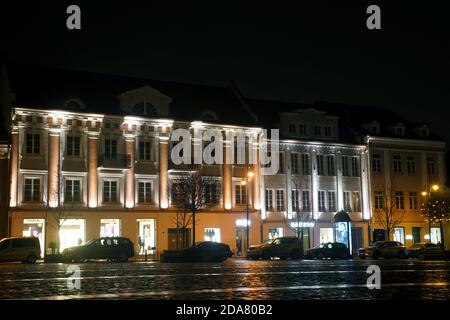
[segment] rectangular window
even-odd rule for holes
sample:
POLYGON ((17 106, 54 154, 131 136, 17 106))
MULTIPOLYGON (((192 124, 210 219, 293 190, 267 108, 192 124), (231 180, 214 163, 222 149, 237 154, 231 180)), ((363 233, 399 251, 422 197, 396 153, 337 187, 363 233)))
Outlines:
POLYGON ((275 227, 273 228, 269 228, 268 231, 269 232, 268 239, 274 239, 278 238, 283 237, 284 233, 283 232, 283 228, 275 227))
POLYGON ((307 154, 302 154, 301 159, 302 157, 302 174, 305 175, 309 175, 310 173, 309 159, 309 155, 307 154))
POLYGON ((401 174, 402 172, 401 156, 397 155, 396 155, 394 156, 393 157, 393 161, 394 173, 397 174, 401 174))
POLYGON ((280 152, 279 155, 279 169, 278 173, 281 174, 285 173, 285 154, 282 152, 280 152))
POLYGON ((106 203, 117 203, 117 193, 118 195, 117 181, 109 180, 104 180, 103 183, 103 202, 106 203))
POLYGON ((377 173, 381 172, 381 158, 380 154, 373 154, 372 157, 372 168, 373 172, 377 173))
POLYGON ((359 172, 359 164, 358 157, 353 157, 351 158, 352 166, 352 176, 354 177, 358 177, 360 175, 359 172))
POLYGON ((297 153, 291 153, 291 173, 294 174, 298 174, 299 164, 299 158, 297 153))
MULTIPOLYGON (((119 237, 120 235, 120 219, 101 219, 100 222, 101 222, 100 227, 100 237, 119 237)), ((106 242, 106 245, 108 245, 108 242, 106 242)))
POLYGON ((117 140, 107 139, 105 139, 105 159, 111 160, 117 158, 117 140))
POLYGON ((397 241, 403 244, 405 243, 405 238, 404 227, 395 227, 394 230, 394 241, 397 241))
POLYGON ((70 156, 80 156, 80 137, 78 136, 67 136, 67 155, 70 156))
POLYGON ((299 191, 297 190, 292 190, 292 210, 294 211, 298 211, 300 210, 299 197, 299 191))
POLYGON ((384 199, 383 192, 380 191, 376 191, 375 194, 375 209, 379 210, 383 210, 384 208, 384 199))
POLYGON ((416 173, 416 165, 415 158, 413 157, 407 157, 407 170, 409 175, 415 175, 416 173))
POLYGON ((357 212, 361 212, 360 194, 359 192, 353 192, 353 211, 357 212))
POLYGON ((337 211, 336 210, 336 196, 334 191, 328 191, 328 211, 333 212, 337 211))
POLYGON ((138 184, 138 203, 143 204, 148 204, 152 203, 152 183, 148 181, 149 182, 145 182, 141 181, 138 184))
POLYGON ((317 173, 318 175, 322 175, 324 174, 323 165, 323 155, 317 155, 317 173))
POLYGON ((247 198, 246 189, 247 191, 246 185, 236 184, 235 187, 235 201, 236 205, 246 205, 247 198))
POLYGON ((71 179, 69 178, 65 180, 65 185, 64 202, 73 203, 77 203, 81 202, 81 181, 78 179, 71 179))
POLYGON ((310 198, 309 191, 305 190, 303 191, 302 192, 302 211, 310 211, 310 198))
POLYGON ((328 155, 327 158, 327 162, 328 176, 334 176, 335 174, 335 163, 334 156, 330 155, 328 155))
POLYGON ((31 177, 29 178, 25 178, 24 181, 24 202, 39 202, 41 199, 41 193, 40 189, 41 185, 41 179, 38 177, 31 177))
POLYGON ((221 242, 221 235, 220 228, 205 228, 204 231, 204 241, 219 242, 221 242))
POLYGON ((325 126, 324 129, 326 138, 327 137, 331 137, 332 135, 332 127, 330 126, 325 126))
POLYGON ((321 126, 317 125, 315 126, 314 127, 315 136, 321 136, 321 126))
POLYGON ((432 176, 435 175, 435 162, 434 158, 430 157, 428 157, 427 160, 427 167, 428 175, 432 176))
POLYGON ((35 155, 41 154, 40 153, 40 134, 36 134, 27 133, 26 136, 26 154, 35 155))
POLYGON ((396 207, 397 210, 404 210, 404 193, 400 191, 397 191, 395 195, 396 207))
POLYGON ((332 242, 334 242, 333 232, 333 228, 320 228, 320 244, 332 242))
POLYGON ((280 189, 281 190, 276 190, 276 207, 277 211, 284 211, 285 209, 285 201, 284 190, 280 189))
POLYGON ((273 211, 273 190, 269 189, 266 189, 265 193, 266 197, 265 196, 266 207, 266 211, 273 211))
POLYGON ((409 192, 409 206, 410 210, 418 210, 417 199, 417 192, 409 192))
POLYGON ((290 123, 289 126, 289 134, 292 135, 296 135, 296 124, 292 123, 290 123))
POLYGON ((220 201, 219 196, 219 187, 218 183, 214 182, 209 182, 211 183, 206 183, 204 187, 205 197, 205 204, 211 206, 217 205, 220 201))
POLYGON ((300 125, 299 126, 299 131, 300 135, 306 135, 306 125, 302 124, 300 125))
POLYGON ((342 172, 343 176, 349 176, 349 171, 348 156, 342 156, 342 172))
POLYGON ((351 195, 352 193, 348 191, 344 191, 344 210, 348 212, 352 212, 352 195, 351 195))
POLYGON ((151 160, 151 143, 147 141, 143 141, 139 142, 139 160, 151 160))
POLYGON ((319 208, 319 212, 324 212, 326 211, 325 200, 325 191, 318 191, 318 198, 319 208))

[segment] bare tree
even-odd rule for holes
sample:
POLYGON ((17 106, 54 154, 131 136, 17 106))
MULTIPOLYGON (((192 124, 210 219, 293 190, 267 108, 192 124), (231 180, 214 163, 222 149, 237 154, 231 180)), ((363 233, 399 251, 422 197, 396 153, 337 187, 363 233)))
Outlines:
POLYGON ((402 223, 404 216, 404 210, 397 210, 397 202, 396 195, 392 191, 392 187, 385 186, 382 195, 382 203, 376 203, 375 210, 374 218, 376 223, 380 224, 386 233, 387 240, 391 240, 391 235, 395 227, 402 223))
POLYGON ((172 186, 172 204, 182 213, 186 214, 190 213, 192 217, 183 219, 185 222, 184 226, 192 225, 192 246, 195 246, 196 217, 196 213, 216 205, 218 202, 218 187, 216 182, 211 176, 203 176, 201 167, 197 170, 182 172, 175 178, 173 179, 172 186))
POLYGON ((188 244, 187 235, 188 237, 187 231, 189 227, 192 223, 192 216, 190 212, 188 211, 177 210, 176 215, 175 217, 171 217, 172 222, 176 227, 177 232, 176 243, 176 250, 180 249, 180 233, 181 231, 182 238, 181 242, 182 248, 186 247, 188 244))
MULTIPOLYGON (((303 235, 304 237, 302 223, 313 222, 312 217, 310 213, 302 208, 298 194, 296 194, 297 199, 292 204, 292 209, 293 215, 290 220, 288 215, 285 215, 285 222, 286 226, 296 234, 296 237, 303 241, 303 235)), ((293 189, 292 190, 297 192, 301 192, 302 186, 300 179, 292 179, 292 185, 293 189)))
MULTIPOLYGON (((444 223, 450 221, 450 190, 446 190, 441 193, 428 198, 421 203, 420 211, 422 216, 428 219, 431 232, 431 225, 438 223, 440 227, 441 237, 441 245, 444 249, 445 244, 444 239, 444 223)), ((431 233, 430 235, 430 242, 431 240, 431 233)))

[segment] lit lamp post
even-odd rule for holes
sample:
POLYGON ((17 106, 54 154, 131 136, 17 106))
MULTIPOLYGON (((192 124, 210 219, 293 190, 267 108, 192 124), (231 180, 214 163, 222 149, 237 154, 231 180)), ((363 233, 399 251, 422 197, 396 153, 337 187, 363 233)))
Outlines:
MULTIPOLYGON (((422 196, 426 198, 426 201, 431 202, 432 200, 432 193, 433 191, 437 192, 439 189, 440 188, 439 185, 435 184, 432 185, 428 187, 427 185, 427 190, 422 192, 422 196)), ((428 233, 429 239, 430 244, 431 242, 431 213, 429 212, 427 212, 429 223, 429 235, 428 233)), ((442 243, 442 238, 441 240, 442 243)), ((442 233, 441 236, 442 237, 442 233)))
POLYGON ((246 251, 246 255, 247 257, 249 246, 249 226, 250 222, 249 215, 249 203, 248 190, 249 184, 248 182, 254 177, 254 173, 252 171, 248 171, 248 168, 247 171, 245 179, 241 181, 241 186, 245 186, 246 198, 246 243, 245 247, 246 251))

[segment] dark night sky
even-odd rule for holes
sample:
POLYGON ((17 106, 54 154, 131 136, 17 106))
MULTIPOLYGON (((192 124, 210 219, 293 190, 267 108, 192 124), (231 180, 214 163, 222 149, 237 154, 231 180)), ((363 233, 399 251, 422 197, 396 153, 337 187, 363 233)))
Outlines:
POLYGON ((450 116, 450 26, 447 9, 442 6, 445 1, 433 2, 418 1, 362 2, 342 1, 315 1, 316 5, 300 5, 289 7, 263 5, 234 8, 222 6, 181 6, 175 1, 171 6, 161 7, 144 2, 124 1, 112 4, 108 1, 42 3, 6 5, 0 4, 2 42, 0 52, 12 61, 160 79, 219 85, 224 85, 228 79, 234 79, 246 96, 292 101, 309 102, 317 100, 387 107, 416 122, 428 122, 438 134, 450 142, 450 131, 447 123, 450 116), (82 11, 82 31, 70 31, 66 29, 66 7, 70 4, 79 4, 82 11), (382 30, 371 31, 366 28, 366 9, 369 4, 379 4, 382 11, 382 30))

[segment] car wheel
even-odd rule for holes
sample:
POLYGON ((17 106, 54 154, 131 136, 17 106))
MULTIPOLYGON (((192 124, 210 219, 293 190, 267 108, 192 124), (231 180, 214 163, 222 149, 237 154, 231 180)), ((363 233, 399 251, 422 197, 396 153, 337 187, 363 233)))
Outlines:
POLYGON ((26 259, 26 263, 32 264, 36 263, 37 259, 37 257, 36 256, 32 254, 33 255, 29 255, 26 259))
POLYGON ((401 251, 398 253, 398 258, 401 259, 405 259, 406 257, 405 252, 401 251))
POLYGON ((300 255, 301 257, 299 250, 293 250, 291 254, 291 258, 292 260, 296 260, 300 259, 300 255))
POLYGON ((121 254, 119 257, 119 262, 126 262, 128 261, 128 257, 124 254, 121 254))
POLYGON ((324 254, 320 252, 317 256, 317 258, 321 260, 324 259, 324 254))

